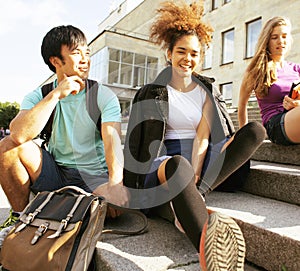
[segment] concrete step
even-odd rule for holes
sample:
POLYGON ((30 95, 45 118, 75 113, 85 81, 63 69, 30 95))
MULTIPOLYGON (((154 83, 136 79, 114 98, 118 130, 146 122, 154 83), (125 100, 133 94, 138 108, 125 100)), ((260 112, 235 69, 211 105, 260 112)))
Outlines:
MULTIPOLYGON (((248 120, 249 122, 253 121, 257 121, 260 123, 262 123, 260 112, 260 109, 257 107, 250 107, 246 110, 248 110, 248 120)), ((229 114, 231 119, 234 125, 236 131, 239 127, 238 116, 238 110, 235 108, 231 109, 228 109, 229 114)))
MULTIPOLYGON (((248 114, 248 119, 254 119, 260 121, 261 121, 261 116, 259 112, 253 112, 248 114)), ((235 113, 230 113, 230 116, 232 120, 236 120, 236 121, 238 120, 238 116, 237 112, 233 112, 235 113)))
MULTIPOLYGON (((169 222, 159 218, 148 218, 149 224, 148 232, 142 235, 134 236, 119 236, 107 234, 101 235, 101 240, 97 244, 97 270, 106 271, 176 271, 201 271, 199 264, 198 255, 194 247, 185 235, 177 230, 174 225, 169 222)), ((131 229, 139 225, 140 221, 130 215, 126 214, 116 220, 112 221, 111 220, 106 223, 106 228, 115 227, 121 227, 127 229, 131 229)), ((252 263, 246 261, 245 267, 245 271, 259 271, 265 269, 256 266, 252 263)))
MULTIPOLYGON (((260 114, 250 114, 252 115, 248 115, 248 121, 256 121, 261 122, 261 119, 260 114)), ((238 116, 236 115, 230 115, 232 121, 234 122, 238 122, 238 116)))
MULTIPOLYGON (((248 111, 248 117, 253 117, 253 116, 258 118, 259 119, 261 118, 260 111, 260 109, 258 108, 249 108, 247 109, 248 111)), ((230 114, 231 118, 233 118, 237 119, 238 117, 238 110, 236 109, 232 109, 234 110, 228 110, 229 114, 230 114)))
POLYGON ((271 162, 285 164, 296 165, 300 165, 300 145, 285 146, 279 145, 273 143, 269 140, 265 140, 252 157, 253 160, 271 162))
POLYGON ((236 218, 244 234, 247 252, 246 253, 247 260, 267 270, 274 271, 281 270, 296 271, 300 271, 300 210, 299 206, 257 196, 242 192, 234 193, 213 192, 207 196, 206 202, 208 206, 215 210, 225 213, 236 218), (284 265, 287 269, 281 269, 284 265))
POLYGON ((298 166, 272 163, 256 161, 251 161, 251 168, 250 173, 246 181, 243 183, 242 190, 246 192, 264 197, 270 198, 294 204, 300 205, 300 167, 298 166))
MULTIPOLYGON (((236 118, 231 118, 232 122, 234 125, 236 131, 238 130, 239 126, 239 122, 237 118, 235 119, 236 118)), ((262 123, 261 119, 254 116, 253 117, 249 117, 248 120, 248 122, 252 122, 256 121, 262 124, 262 123)))
MULTIPOLYGON (((236 132, 239 128, 239 123, 237 119, 232 119, 232 122, 234 126, 236 132)), ((249 117, 248 122, 254 122, 254 121, 258 122, 262 124, 262 121, 258 118, 252 117, 254 118, 250 118, 249 117)))
MULTIPOLYGON (((179 271, 200 271, 198 256, 193 246, 184 234, 180 233, 171 223, 158 218, 153 219, 149 219, 149 229, 147 233, 137 236, 127 236, 103 234, 100 241, 97 244, 97 270, 106 271, 164 271, 168 270, 179 271)), ((106 227, 116 227, 119 229, 122 227, 127 230, 131 230, 135 227, 139 227, 141 222, 135 217, 126 214, 113 221, 107 221, 106 227)), ((9 212, 9 208, 0 208, 0 224, 7 218, 9 212)), ((256 266, 251 263, 247 262, 245 266, 245 271, 258 271, 265 270, 256 266)))
MULTIPOLYGON (((243 231, 246 242, 246 253, 247 263, 253 263, 256 267, 246 265, 245 270, 267 270, 274 271, 281 270, 285 267, 290 271, 300 271, 300 209, 298 206, 241 192, 232 193, 213 192, 207 196, 206 201, 209 208, 229 215, 236 219, 243 231)), ((125 236, 103 235, 97 245, 97 258, 99 270, 106 271, 117 271, 122 270, 138 271, 145 270, 149 271, 178 270, 194 271, 199 270, 198 256, 195 251, 192 245, 184 234, 180 233, 171 223, 158 218, 153 219, 149 219, 149 231, 143 235, 137 236, 125 236)), ((127 229, 140 224, 135 218, 131 219, 125 216, 123 219, 106 224, 106 228, 116 225, 122 225, 127 229)))
MULTIPOLYGON (((102 235, 102 240, 97 245, 97 253, 98 257, 97 261, 98 270, 105 271, 143 271, 182 270, 193 271, 200 270, 197 252, 191 243, 185 235, 177 230, 172 224, 159 218, 149 219, 149 228, 148 232, 142 235, 134 236, 124 236, 102 235)), ((139 224, 136 218, 129 219, 125 214, 123 219, 119 218, 117 222, 118 226, 122 225, 128 229, 132 229, 133 225, 139 224)), ((115 226, 115 221, 111 221, 106 227, 115 226)))

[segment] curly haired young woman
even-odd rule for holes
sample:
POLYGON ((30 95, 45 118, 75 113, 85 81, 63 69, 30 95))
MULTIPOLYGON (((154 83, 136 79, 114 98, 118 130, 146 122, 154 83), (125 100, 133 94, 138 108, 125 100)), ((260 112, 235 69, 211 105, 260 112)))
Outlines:
POLYGON ((166 215, 163 208, 167 206, 173 215, 176 226, 187 235, 199 253, 201 270, 227 270, 238 271, 243 270, 245 254, 245 244, 242 232, 237 224, 232 218, 220 213, 208 211, 201 193, 214 189, 249 159, 264 139, 265 135, 264 127, 257 123, 250 123, 234 134, 226 123, 226 109, 222 107, 220 101, 215 101, 221 98, 220 93, 212 85, 213 79, 201 76, 195 72, 203 58, 203 49, 210 42, 213 29, 202 21, 203 9, 202 0, 188 5, 184 0, 178 4, 167 0, 157 11, 158 15, 151 28, 150 39, 165 48, 169 66, 159 74, 154 82, 141 88, 135 96, 129 121, 124 151, 124 184, 129 188, 131 195, 131 207, 145 209, 151 214, 166 215), (196 186, 200 185, 200 193, 196 186))

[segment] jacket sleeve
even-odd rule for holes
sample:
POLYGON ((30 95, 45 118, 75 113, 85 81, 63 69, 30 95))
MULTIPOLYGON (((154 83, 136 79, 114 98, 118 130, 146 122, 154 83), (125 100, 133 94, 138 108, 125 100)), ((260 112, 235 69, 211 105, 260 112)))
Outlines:
POLYGON ((222 94, 220 93, 219 89, 214 86, 212 88, 212 92, 215 102, 217 106, 218 113, 221 120, 222 126, 223 127, 225 136, 231 136, 234 134, 235 130, 234 126, 228 111, 227 110, 226 104, 222 94))
POLYGON ((216 143, 224 139, 224 137, 233 135, 234 131, 234 126, 227 110, 225 101, 223 97, 218 88, 213 85, 215 79, 196 74, 194 74, 200 84, 206 91, 210 99, 212 99, 214 103, 215 113, 213 125, 211 133, 211 142, 216 143))
POLYGON ((139 147, 141 143, 141 136, 142 130, 141 125, 136 125, 139 121, 141 114, 141 109, 138 100, 141 91, 138 91, 135 96, 133 100, 133 105, 131 110, 129 119, 127 129, 124 147, 124 163, 123 182, 125 186, 133 188, 137 188, 137 181, 138 183, 137 177, 138 177, 136 173, 134 173, 138 171, 134 168, 138 165, 134 162, 139 158, 139 147))
POLYGON ((163 90, 160 86, 149 84, 140 89, 134 98, 129 120, 124 149, 124 184, 129 187, 136 188, 143 188, 146 175, 148 174, 153 161, 160 153, 160 148, 162 145, 163 137, 163 133, 165 126, 164 116, 168 113, 163 109, 166 109, 166 101, 164 101, 163 90))

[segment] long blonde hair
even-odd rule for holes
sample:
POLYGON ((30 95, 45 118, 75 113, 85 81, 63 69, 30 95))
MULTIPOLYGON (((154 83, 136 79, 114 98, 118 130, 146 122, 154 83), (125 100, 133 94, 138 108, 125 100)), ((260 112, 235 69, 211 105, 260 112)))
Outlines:
MULTIPOLYGON (((247 76, 245 79, 246 84, 249 86, 247 89, 252 92, 253 89, 255 93, 259 98, 264 97, 268 95, 268 91, 270 86, 277 80, 276 65, 271 58, 268 46, 272 31, 276 26, 280 26, 282 25, 287 26, 291 29, 291 24, 288 18, 277 16, 268 20, 265 24, 259 36, 258 41, 256 47, 256 51, 248 67, 246 72, 247 76)), ((289 45, 291 45, 291 40, 290 40, 289 45)), ((289 35, 290 38, 291 39, 291 35, 289 35)))

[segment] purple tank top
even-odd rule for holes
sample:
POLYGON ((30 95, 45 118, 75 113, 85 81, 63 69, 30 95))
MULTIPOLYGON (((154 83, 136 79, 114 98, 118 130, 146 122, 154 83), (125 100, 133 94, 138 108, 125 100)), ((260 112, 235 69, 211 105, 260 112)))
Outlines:
POLYGON ((297 64, 288 62, 284 62, 282 68, 277 68, 277 81, 273 83, 269 89, 268 95, 262 99, 257 98, 258 103, 260 108, 262 120, 263 124, 266 124, 270 118, 279 113, 282 113, 284 110, 282 102, 285 95, 288 95, 290 89, 293 82, 296 82, 300 80, 300 64, 297 64))

